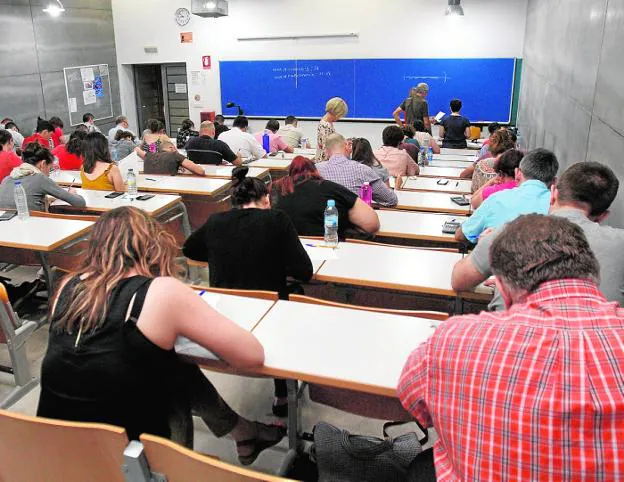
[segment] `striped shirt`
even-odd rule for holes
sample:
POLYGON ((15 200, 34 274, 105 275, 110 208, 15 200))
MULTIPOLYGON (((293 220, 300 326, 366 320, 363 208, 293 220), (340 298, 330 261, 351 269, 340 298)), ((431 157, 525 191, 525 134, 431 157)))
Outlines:
POLYGON ((587 280, 567 279, 544 283, 521 304, 513 305, 508 311, 455 317, 443 322, 430 339, 415 350, 407 361, 399 382, 398 392, 404 407, 425 425, 435 427, 439 437, 434 446, 435 467, 438 481, 504 480, 599 481, 622 480, 624 475, 624 313, 617 303, 607 302, 594 283, 587 280))

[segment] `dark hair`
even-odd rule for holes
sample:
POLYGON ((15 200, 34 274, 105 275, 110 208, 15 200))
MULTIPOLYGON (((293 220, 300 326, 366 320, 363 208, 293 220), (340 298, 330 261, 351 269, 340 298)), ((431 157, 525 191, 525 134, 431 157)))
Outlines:
POLYGON ((556 177, 559 166, 558 160, 554 153, 545 149, 539 148, 529 152, 522 160, 519 167, 524 176, 527 180, 531 179, 541 181, 549 187, 556 177))
POLYGON ((521 216, 506 226, 493 242, 490 248, 490 260, 493 273, 512 288, 532 293, 544 282, 569 278, 580 279, 589 279, 598 283, 599 277, 599 265, 581 228, 577 225, 561 217, 531 214, 521 216))
POLYGON ((234 119, 233 123, 233 127, 236 127, 240 129, 244 129, 248 127, 249 123, 247 117, 245 116, 238 116, 234 119))
POLYGON ((285 124, 288 125, 294 124, 295 121, 297 121, 297 119, 295 116, 291 115, 288 115, 285 120, 285 124))
POLYGON ((493 122, 488 125, 488 131, 490 135, 499 130, 500 128, 501 130, 501 125, 497 122, 493 122))
POLYGON ((300 155, 294 158, 289 168, 288 175, 280 179, 272 184, 272 189, 279 190, 280 194, 283 196, 293 193, 294 191, 295 184, 310 179, 322 180, 322 178, 314 162, 308 158, 300 155))
POLYGON ((52 132, 54 131, 54 128, 50 122, 46 120, 42 119, 39 118, 37 122, 36 131, 37 132, 39 133, 45 130, 52 132))
POLYGON ((193 121, 189 119, 186 119, 182 121, 181 125, 181 129, 184 130, 190 130, 194 128, 194 123, 193 121))
POLYGON ((50 150, 44 147, 35 141, 31 143, 27 144, 25 148, 22 153, 22 158, 23 162, 33 165, 34 167, 38 162, 43 161, 48 165, 53 163, 54 157, 50 151, 50 150))
POLYGON ((269 120, 266 125, 266 129, 271 131, 275 133, 276 132, 280 129, 280 125, 278 120, 272 119, 273 120, 269 120))
POLYGON ((233 170, 232 175, 233 186, 232 189, 232 203, 234 207, 239 207, 260 200, 269 193, 268 189, 265 183, 257 178, 253 177, 245 177, 249 171, 249 168, 245 166, 243 167, 237 167, 233 170))
POLYGON ((495 162, 494 167, 495 171, 499 174, 503 176, 514 178, 515 176, 515 169, 518 168, 520 163, 524 156, 524 152, 516 149, 510 149, 502 154, 499 159, 495 162))
POLYGON ((90 113, 85 113, 82 118, 84 123, 88 122, 94 119, 94 115, 90 113))
POLYGON ((516 144, 512 137, 510 132, 505 129, 501 129, 492 134, 490 141, 489 149, 492 155, 495 157, 507 151, 507 150, 515 148, 516 144))
POLYGON ((155 119, 148 119, 146 125, 147 128, 151 133, 155 134, 159 132, 162 128, 162 124, 159 120, 155 119))
POLYGON ((115 125, 118 125, 124 122, 127 122, 128 120, 126 116, 120 115, 121 116, 117 116, 115 120, 115 125))
POLYGON ((382 133, 382 138, 384 146, 398 147, 403 141, 404 137, 403 131, 400 126, 394 125, 385 127, 382 133))
POLYGON ((10 132, 9 131, 4 129, 0 129, 0 146, 3 146, 10 142, 13 138, 10 132))
POLYGON ((64 124, 62 120, 58 116, 54 116, 49 119, 50 124, 56 129, 57 128, 61 128, 61 130, 64 126, 64 124))
POLYGON ((218 113, 215 117, 215 122, 225 122, 225 117, 223 115, 219 114, 218 113))
POLYGON ((77 156, 81 156, 83 147, 82 144, 87 135, 86 131, 80 130, 75 130, 71 135, 68 142, 66 146, 66 151, 77 156))
POLYGON ((450 101, 450 105, 451 111, 456 113, 460 111, 462 107, 462 101, 458 99, 454 99, 450 101))
POLYGON ((115 141, 119 141, 123 139, 131 139, 133 142, 135 139, 135 137, 133 133, 129 131, 125 131, 120 129, 116 132, 115 137, 115 141))
POLYGON ((424 132, 426 131, 424 122, 422 120, 418 119, 413 122, 413 126, 416 132, 424 132))
POLYGON ((5 124, 9 122, 13 122, 13 119, 8 117, 6 117, 1 120, 3 121, 0 121, 0 123, 5 124))
POLYGON ((407 138, 413 139, 416 131, 415 128, 409 125, 406 125, 402 127, 402 129, 404 136, 409 137, 407 138))
POLYGON ((370 143, 367 139, 363 138, 353 138, 352 141, 352 159, 370 167, 379 166, 380 163, 375 156, 372 148, 370 143))
POLYGON ((579 162, 569 167, 557 181, 558 201, 563 204, 568 203, 582 205, 588 209, 590 216, 598 216, 607 211, 613 202, 619 189, 619 180, 612 170, 605 165, 595 162, 579 162))
POLYGON ((19 129, 15 122, 11 121, 5 124, 5 129, 7 130, 11 130, 9 129, 15 128, 19 133, 19 129))
POLYGON ((107 138, 102 134, 98 132, 88 133, 83 142, 82 148, 83 160, 83 168, 86 173, 92 173, 95 166, 98 161, 108 163, 112 163, 111 155, 109 150, 107 138))

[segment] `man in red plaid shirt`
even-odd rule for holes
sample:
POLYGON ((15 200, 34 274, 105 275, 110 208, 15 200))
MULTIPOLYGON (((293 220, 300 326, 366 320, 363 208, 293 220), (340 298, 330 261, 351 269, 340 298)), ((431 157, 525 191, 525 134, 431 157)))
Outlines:
POLYGON ((527 214, 509 224, 493 243, 490 252, 492 269, 508 311, 455 317, 441 324, 432 337, 414 351, 408 359, 399 382, 398 393, 405 408, 424 425, 435 427, 439 437, 434 446, 434 459, 437 478, 442 481, 506 480, 605 481, 624 479, 624 312, 616 302, 607 302, 598 289, 599 266, 580 227, 562 218, 527 214))

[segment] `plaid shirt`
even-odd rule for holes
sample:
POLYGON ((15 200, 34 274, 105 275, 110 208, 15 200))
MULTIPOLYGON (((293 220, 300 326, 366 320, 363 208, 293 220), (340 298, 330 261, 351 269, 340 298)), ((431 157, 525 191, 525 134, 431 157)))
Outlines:
POLYGON ((319 172, 324 179, 334 182, 343 186, 354 193, 359 195, 359 191, 364 182, 371 184, 373 201, 378 204, 384 206, 394 206, 398 204, 398 199, 394 191, 388 187, 370 167, 355 161, 349 159, 345 156, 338 155, 334 155, 327 161, 320 162, 316 166, 319 172))
POLYGON ((454 317, 442 323, 431 338, 415 350, 407 361, 399 382, 398 393, 404 407, 426 426, 435 426, 439 436, 434 447, 435 464, 438 481, 506 480, 607 481, 624 479, 624 312, 617 303, 608 303, 593 283, 587 280, 567 279, 544 283, 523 302, 504 312, 454 317))

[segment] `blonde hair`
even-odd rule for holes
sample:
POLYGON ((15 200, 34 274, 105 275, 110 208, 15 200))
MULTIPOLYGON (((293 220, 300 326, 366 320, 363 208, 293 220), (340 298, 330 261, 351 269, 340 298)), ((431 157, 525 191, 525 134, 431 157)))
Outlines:
POLYGON ((80 268, 70 276, 82 278, 66 294, 66 299, 70 300, 63 312, 58 312, 58 305, 55 319, 51 319, 52 328, 59 332, 73 333, 78 328, 79 333, 93 331, 105 321, 111 292, 127 275, 130 270, 135 270, 137 275, 153 278, 160 276, 177 276, 179 271, 175 263, 178 247, 173 235, 165 231, 164 227, 139 208, 123 206, 110 211, 102 215, 94 225, 85 259, 80 268))
POLYGON ((346 141, 344 137, 340 134, 336 133, 329 135, 325 143, 325 148, 329 150, 334 149, 336 146, 341 145, 345 145, 346 141))
POLYGON ((331 98, 326 104, 326 113, 329 113, 333 115, 338 119, 342 118, 346 116, 348 112, 348 107, 346 102, 342 98, 338 97, 331 98))
POLYGON ((207 130, 212 129, 215 127, 213 122, 209 121, 202 121, 200 125, 200 130, 207 130))

